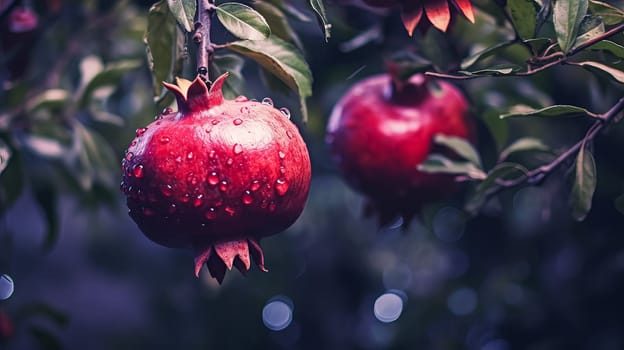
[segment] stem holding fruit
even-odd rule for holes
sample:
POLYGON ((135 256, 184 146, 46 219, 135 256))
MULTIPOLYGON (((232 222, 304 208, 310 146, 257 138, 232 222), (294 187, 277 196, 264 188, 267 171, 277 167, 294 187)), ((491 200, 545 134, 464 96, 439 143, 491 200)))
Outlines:
POLYGON ((215 7, 214 0, 197 0, 197 4, 196 21, 194 25, 195 29, 192 37, 197 46, 197 73, 204 81, 209 82, 209 65, 214 49, 211 43, 210 36, 211 18, 215 7))

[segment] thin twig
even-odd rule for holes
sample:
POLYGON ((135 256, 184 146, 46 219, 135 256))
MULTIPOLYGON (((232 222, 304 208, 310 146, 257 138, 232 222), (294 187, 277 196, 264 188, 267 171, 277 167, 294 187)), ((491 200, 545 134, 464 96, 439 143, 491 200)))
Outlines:
POLYGON ((211 43, 210 35, 211 19, 215 6, 215 0, 197 0, 197 11, 196 15, 195 30, 193 34, 193 40, 197 46, 197 63, 196 61, 198 75, 206 81, 209 81, 209 65, 214 49, 211 43))

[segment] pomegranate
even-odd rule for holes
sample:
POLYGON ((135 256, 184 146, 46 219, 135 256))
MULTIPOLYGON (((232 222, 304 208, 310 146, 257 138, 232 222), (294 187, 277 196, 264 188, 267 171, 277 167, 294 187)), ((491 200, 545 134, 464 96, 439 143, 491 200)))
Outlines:
POLYGON ((400 214, 403 218, 403 226, 407 227, 412 217, 424 204, 441 199, 452 193, 454 181, 451 176, 440 174, 427 174, 416 169, 432 152, 434 135, 441 134, 469 139, 473 139, 473 122, 468 113, 468 103, 458 88, 444 81, 435 81, 419 74, 413 76, 403 84, 386 73, 365 79, 352 86, 335 106, 328 122, 326 139, 334 160, 349 184, 369 198, 366 208, 366 214, 378 213, 381 225, 387 225, 400 214))
POLYGON ((195 256, 195 275, 199 275, 201 267, 206 264, 211 275, 221 283, 227 270, 234 266, 244 273, 250 269, 251 259, 265 272, 263 252, 259 244, 261 238, 283 231, 295 221, 302 211, 308 194, 311 177, 311 166, 306 146, 296 127, 289 119, 289 111, 276 109, 268 98, 259 103, 240 96, 234 100, 225 100, 221 92, 227 73, 217 78, 209 89, 200 77, 191 82, 179 79, 178 85, 164 84, 176 96, 178 113, 167 109, 151 124, 136 131, 136 138, 132 141, 122 162, 123 178, 120 189, 126 194, 129 214, 148 238, 164 246, 194 249, 195 256))

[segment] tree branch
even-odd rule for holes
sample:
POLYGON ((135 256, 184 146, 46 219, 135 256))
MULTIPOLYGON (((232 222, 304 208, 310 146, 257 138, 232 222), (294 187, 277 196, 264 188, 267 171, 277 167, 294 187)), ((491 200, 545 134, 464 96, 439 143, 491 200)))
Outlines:
POLYGON ((209 81, 209 77, 208 68, 214 49, 211 43, 210 35, 211 19, 215 6, 215 0, 197 0, 197 4, 196 21, 194 27, 193 40, 197 46, 197 74, 205 81, 209 81))

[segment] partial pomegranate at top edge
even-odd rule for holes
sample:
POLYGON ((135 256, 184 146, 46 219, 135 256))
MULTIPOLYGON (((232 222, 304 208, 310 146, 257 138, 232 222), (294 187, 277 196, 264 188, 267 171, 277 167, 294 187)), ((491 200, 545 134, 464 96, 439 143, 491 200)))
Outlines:
POLYGON ((264 271, 264 256, 259 244, 261 238, 281 232, 293 224, 304 208, 311 180, 311 167, 307 148, 297 128, 284 113, 274 107, 268 98, 261 102, 251 101, 242 96, 232 100, 223 99, 221 88, 228 74, 224 74, 215 80, 210 88, 198 77, 193 82, 178 80, 178 85, 164 84, 177 98, 178 112, 167 110, 147 127, 138 129, 122 163, 123 177, 121 188, 127 199, 129 214, 148 238, 164 246, 193 249, 195 253, 195 274, 206 262, 210 274, 221 283, 227 270, 234 266, 244 273, 249 270, 252 260, 264 271))

